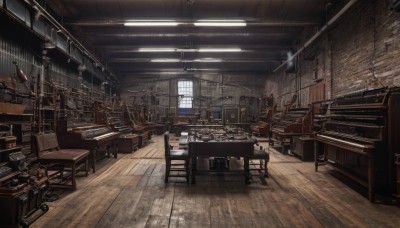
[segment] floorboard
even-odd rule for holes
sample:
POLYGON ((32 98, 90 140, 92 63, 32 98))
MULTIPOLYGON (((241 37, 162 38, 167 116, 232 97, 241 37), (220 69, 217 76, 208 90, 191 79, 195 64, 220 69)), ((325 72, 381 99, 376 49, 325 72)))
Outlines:
MULTIPOLYGON (((185 178, 170 178, 169 184, 164 183, 165 164, 164 159, 164 146, 162 136, 154 136, 149 144, 130 154, 119 154, 118 159, 106 158, 98 161, 98 170, 88 176, 81 175, 77 178, 78 188, 75 192, 53 190, 61 196, 58 200, 48 203, 50 211, 34 223, 31 227, 397 227, 400 223, 400 208, 395 205, 372 204, 366 198, 334 176, 335 170, 329 166, 320 167, 320 172, 315 172, 313 162, 303 162, 292 156, 284 155, 268 147, 267 142, 260 143, 272 154, 269 166, 270 178, 263 179, 256 171, 252 173, 252 184, 244 186, 242 173, 208 173, 200 172, 194 185, 187 184, 185 178)), ((243 161, 233 158, 230 164, 232 169, 241 168, 243 161)), ((208 160, 199 160, 199 168, 207 168, 208 160)), ((172 144, 177 147, 177 140, 173 139, 172 144)))

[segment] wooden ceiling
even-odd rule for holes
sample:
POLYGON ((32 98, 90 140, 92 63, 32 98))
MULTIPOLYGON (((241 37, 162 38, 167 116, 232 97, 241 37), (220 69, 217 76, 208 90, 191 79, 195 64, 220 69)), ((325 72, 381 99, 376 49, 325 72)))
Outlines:
POLYGON ((226 72, 240 74, 259 74, 264 75, 270 72, 287 59, 288 52, 295 52, 297 46, 305 41, 299 39, 306 28, 316 32, 326 21, 327 9, 333 4, 348 2, 343 0, 111 0, 55 0, 49 1, 41 0, 40 3, 49 11, 83 43, 92 51, 116 74, 121 77, 144 75, 195 73, 207 73, 226 72), (194 27, 193 22, 206 19, 219 20, 245 20, 246 26, 241 27, 194 27), (179 23, 179 26, 167 27, 154 26, 138 27, 124 26, 124 22, 130 20, 173 20, 179 23), (197 52, 202 48, 240 48, 242 52, 197 52), (175 52, 141 52, 139 48, 174 48, 175 52))

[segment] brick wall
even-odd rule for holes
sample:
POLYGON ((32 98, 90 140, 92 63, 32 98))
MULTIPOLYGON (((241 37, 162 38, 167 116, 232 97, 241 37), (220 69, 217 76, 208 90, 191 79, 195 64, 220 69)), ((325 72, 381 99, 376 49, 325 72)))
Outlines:
MULTIPOLYGON (((299 95, 299 106, 306 106, 309 102, 308 98, 309 86, 313 84, 315 78, 321 78, 325 84, 326 99, 354 91, 369 88, 375 88, 383 86, 400 86, 400 13, 388 10, 387 1, 375 0, 362 0, 357 3, 342 16, 336 25, 332 27, 300 55, 298 73, 291 75, 281 72, 266 76, 266 83, 264 87, 264 95, 274 94, 278 104, 284 104, 294 93, 299 95)), ((305 31, 301 40, 306 41, 310 35, 305 31)))
POLYGON ((367 0, 365 1, 360 1, 349 10, 340 20, 339 24, 330 30, 329 35, 331 48, 332 70, 332 95, 335 96, 347 93, 350 91, 360 90, 370 87, 373 77, 372 69, 374 48, 374 22, 373 18, 374 12, 374 1, 367 0))
POLYGON ((382 1, 383 3, 377 4, 375 8, 375 23, 376 27, 375 44, 375 51, 374 72, 376 77, 380 80, 383 85, 388 86, 394 85, 395 86, 400 86, 400 12, 395 12, 388 10, 386 1, 382 1))
POLYGON ((309 96, 309 87, 315 84, 317 79, 321 79, 325 82, 327 90, 326 93, 330 94, 330 78, 331 73, 330 60, 329 56, 330 54, 327 43, 327 36, 322 36, 313 47, 306 50, 298 56, 298 68, 296 73, 290 73, 280 72, 266 76, 266 83, 264 89, 264 95, 268 97, 270 93, 274 93, 275 101, 278 105, 278 109, 282 109, 284 104, 287 104, 292 98, 292 96, 297 95, 298 99, 296 103, 296 107, 306 107, 310 103, 309 96))

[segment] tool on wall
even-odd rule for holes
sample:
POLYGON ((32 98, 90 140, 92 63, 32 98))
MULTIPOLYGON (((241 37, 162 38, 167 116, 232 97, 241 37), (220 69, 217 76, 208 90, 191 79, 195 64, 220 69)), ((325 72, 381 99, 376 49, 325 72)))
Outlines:
POLYGON ((36 95, 31 89, 28 85, 27 83, 28 79, 24 72, 20 69, 16 61, 13 61, 14 66, 15 64, 16 70, 16 74, 18 78, 20 83, 23 83, 26 88, 28 92, 29 97, 35 97, 36 95))

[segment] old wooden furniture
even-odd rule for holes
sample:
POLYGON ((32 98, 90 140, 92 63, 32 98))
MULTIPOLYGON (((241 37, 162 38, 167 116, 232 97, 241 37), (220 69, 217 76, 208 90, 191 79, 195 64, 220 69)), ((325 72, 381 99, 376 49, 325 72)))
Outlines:
POLYGON ((118 153, 131 153, 139 148, 139 135, 137 134, 129 134, 127 135, 123 135, 119 137, 118 144, 118 153))
POLYGON ((251 167, 249 168, 251 172, 251 170, 255 170, 257 171, 265 177, 269 177, 268 168, 268 164, 270 159, 270 155, 269 152, 265 151, 265 148, 264 148, 258 144, 258 140, 254 137, 251 138, 256 145, 260 147, 259 148, 254 150, 254 153, 249 159, 251 163, 250 164, 251 167), (254 160, 258 160, 258 163, 254 163, 254 160))
POLYGON ((150 140, 151 136, 151 132, 149 131, 143 131, 139 133, 136 134, 139 136, 138 147, 141 148, 145 146, 150 140))
MULTIPOLYGON (((118 140, 118 153, 131 153, 136 150, 141 146, 142 141, 142 137, 137 134, 132 134, 133 130, 132 126, 128 125, 123 121, 121 116, 115 115, 115 113, 114 112, 114 116, 107 114, 107 125, 115 132, 119 132, 120 134, 118 140)), ((146 139, 149 137, 145 137, 146 139)))
POLYGON ((189 141, 189 154, 191 158, 190 163, 190 171, 191 179, 192 183, 195 183, 197 157, 244 157, 244 170, 243 168, 245 184, 250 184, 249 163, 249 158, 254 155, 254 148, 252 140, 226 140, 216 141, 214 140, 206 142, 199 139, 192 138, 189 141))
POLYGON ((250 164, 254 167, 248 168, 251 170, 255 170, 257 171, 265 177, 269 177, 268 167, 269 159, 270 161, 270 156, 268 152, 261 148, 257 150, 254 150, 254 154, 249 158, 250 161, 257 160, 258 160, 258 164, 256 163, 252 163, 250 164))
MULTIPOLYGON (((39 218, 47 212, 49 208, 45 203, 45 194, 49 186, 47 177, 41 177, 40 179, 35 176, 29 175, 23 178, 20 177, 26 175, 19 171, 14 171, 9 174, 0 178, 0 227, 7 227, 11 228, 24 227, 28 227, 39 218), (30 181, 21 181, 22 179, 28 180, 30 181)), ((1 167, 7 167, 6 165, 1 167)))
POLYGON ((48 188, 48 178, 42 175, 34 176, 29 174, 26 164, 29 158, 25 156, 22 150, 23 146, 4 149, 4 148, 0 149, 0 227, 26 227, 30 225, 41 216, 48 211, 48 207, 44 202, 44 195, 48 188))
POLYGON ((269 123, 262 121, 258 121, 258 122, 253 124, 250 126, 252 134, 260 136, 263 135, 267 135, 269 130, 270 130, 270 123, 269 123))
POLYGON ((327 116, 328 120, 323 125, 322 131, 315 135, 314 152, 315 150, 315 170, 318 171, 318 165, 323 161, 335 166, 340 171, 347 176, 367 188, 369 201, 374 201, 375 197, 375 193, 390 195, 395 192, 395 176, 394 157, 396 152, 400 151, 400 144, 397 139, 400 134, 400 88, 395 87, 393 88, 383 88, 361 91, 339 97, 331 106, 327 116), (318 149, 322 146, 322 150, 318 149))
MULTIPOLYGON (((36 154, 32 153, 31 146, 31 142, 32 120, 33 114, 26 114, 4 113, 0 113, 0 138, 3 138, 5 136, 11 136, 11 135, 16 137, 16 142, 17 146, 22 146, 22 152, 26 155, 29 162, 35 160, 36 160, 36 154), (6 127, 9 129, 7 131, 6 127)), ((6 148, 0 145, 0 148, 2 149, 6 148)))
POLYGON ((314 159, 314 141, 312 137, 306 136, 303 136, 299 137, 293 137, 293 142, 291 150, 291 153, 299 157, 303 161, 313 161, 314 159))
POLYGON ((106 112, 106 120, 107 124, 113 131, 122 133, 120 134, 122 135, 129 134, 133 132, 133 127, 129 124, 128 124, 124 121, 123 120, 122 110, 118 109, 117 110, 111 111, 106 112))
POLYGON ((282 148, 282 153, 286 153, 288 149, 292 142, 292 137, 297 136, 306 135, 311 133, 312 125, 312 113, 310 108, 289 108, 282 116, 279 120, 274 122, 271 128, 272 136, 275 139, 281 144, 282 148))
POLYGON ((96 161, 100 158, 104 157, 105 153, 109 158, 112 154, 117 159, 117 149, 118 139, 121 133, 117 132, 114 132, 108 127, 104 125, 89 124, 82 126, 69 128, 67 120, 61 120, 58 125, 58 129, 57 133, 59 138, 60 146, 61 148, 80 149, 86 149, 91 151, 91 160, 93 172, 97 171, 96 170, 96 161))
POLYGON ((171 146, 169 142, 169 131, 164 134, 165 157, 166 166, 165 177, 165 183, 167 183, 170 176, 171 177, 185 177, 188 183, 189 181, 189 155, 187 150, 174 150, 171 146), (173 163, 173 161, 183 161, 180 163, 173 163), (172 175, 171 172, 175 172, 172 175))
POLYGON ((89 150, 83 149, 60 149, 58 145, 57 137, 55 133, 49 133, 47 134, 36 134, 34 135, 37 154, 39 163, 47 167, 48 171, 54 170, 57 171, 49 176, 54 177, 61 178, 62 180, 58 182, 50 182, 51 187, 66 187, 75 190, 77 186, 75 178, 78 171, 85 171, 87 176, 88 172, 89 150), (70 182, 72 184, 67 184, 70 182))

